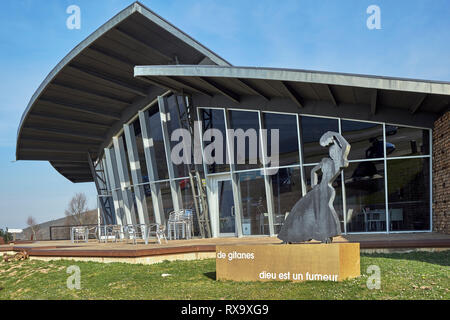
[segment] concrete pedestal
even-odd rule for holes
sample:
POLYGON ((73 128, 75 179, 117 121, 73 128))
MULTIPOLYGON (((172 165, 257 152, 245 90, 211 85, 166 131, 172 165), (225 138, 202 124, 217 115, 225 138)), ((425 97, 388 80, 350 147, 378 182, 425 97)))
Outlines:
POLYGON ((332 244, 281 244, 243 245, 216 246, 216 280, 254 281, 339 281, 360 276, 360 243, 336 243, 332 244))

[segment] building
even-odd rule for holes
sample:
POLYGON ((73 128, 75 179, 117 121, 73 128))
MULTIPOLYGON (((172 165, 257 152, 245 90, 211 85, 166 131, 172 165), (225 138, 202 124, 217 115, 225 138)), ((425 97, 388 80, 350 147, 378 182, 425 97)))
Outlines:
POLYGON ((50 73, 33 96, 23 115, 18 131, 16 160, 48 160, 56 170, 72 182, 95 182, 105 223, 164 223, 171 211, 184 208, 196 211, 189 174, 195 168, 201 177, 196 188, 205 185, 209 207, 208 222, 212 237, 234 236, 276 235, 285 216, 297 200, 308 192, 311 168, 328 152, 317 143, 325 131, 340 132, 351 144, 350 165, 334 183, 336 192, 335 207, 340 217, 343 233, 449 232, 449 182, 450 111, 450 83, 418 80, 286 69, 235 67, 136 1, 111 19, 71 51, 50 73), (234 154, 229 129, 255 129, 262 158, 251 156, 249 148, 238 154, 245 164, 203 163, 199 165, 175 164, 170 157, 178 142, 171 140, 172 133, 179 128, 189 129, 199 147, 192 153, 206 157, 206 150, 214 140, 202 135, 209 129, 214 129, 226 139, 222 154, 234 154), (265 151, 271 150, 271 139, 264 140, 261 129, 279 129, 279 162, 274 171, 265 151))

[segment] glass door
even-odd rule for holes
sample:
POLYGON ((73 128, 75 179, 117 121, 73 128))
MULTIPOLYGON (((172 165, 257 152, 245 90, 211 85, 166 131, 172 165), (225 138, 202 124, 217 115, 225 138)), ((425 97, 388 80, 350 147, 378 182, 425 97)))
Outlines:
POLYGON ((231 180, 217 180, 218 204, 219 228, 219 237, 230 236, 235 236, 236 231, 235 224, 235 208, 231 180))
POLYGON ((210 204, 210 208, 212 232, 214 237, 232 237, 236 236, 235 211, 235 206, 233 194, 231 178, 229 174, 225 174, 223 175, 218 175, 208 178, 208 183, 209 187, 208 191, 209 195, 208 196, 210 204))

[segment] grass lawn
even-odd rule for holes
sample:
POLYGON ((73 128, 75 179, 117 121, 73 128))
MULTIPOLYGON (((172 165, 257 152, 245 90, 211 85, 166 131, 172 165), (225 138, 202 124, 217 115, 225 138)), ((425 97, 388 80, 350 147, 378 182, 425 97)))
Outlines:
POLYGON ((349 280, 338 283, 324 282, 307 282, 301 283, 279 282, 215 282, 215 260, 165 262, 154 265, 135 265, 118 263, 108 264, 87 262, 59 261, 50 262, 34 261, 0 263, 0 299, 241 299, 245 300, 264 299, 415 299, 450 299, 450 250, 438 253, 422 253, 361 255, 361 278, 349 280), (70 274, 65 273, 69 265, 77 265, 81 271, 81 290, 67 290, 66 282, 70 274), (378 265, 381 270, 381 289, 369 290, 366 285, 369 276, 366 272, 369 265, 378 265), (164 278, 161 274, 171 274, 164 278))

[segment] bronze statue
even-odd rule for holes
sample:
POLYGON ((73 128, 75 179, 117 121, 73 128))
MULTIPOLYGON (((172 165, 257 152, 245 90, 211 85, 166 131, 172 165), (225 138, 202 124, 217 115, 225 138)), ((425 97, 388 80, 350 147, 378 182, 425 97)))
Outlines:
POLYGON ((332 184, 344 168, 348 166, 348 156, 350 149, 350 145, 339 133, 328 131, 320 138, 320 145, 324 147, 329 147, 329 152, 330 158, 323 158, 320 163, 311 170, 311 190, 295 204, 286 219, 277 237, 287 243, 295 243, 309 241, 313 239, 326 243, 331 243, 333 237, 341 234, 340 222, 333 205, 335 197, 335 191, 332 184), (319 170, 323 175, 319 184, 318 182, 318 174, 319 170))

